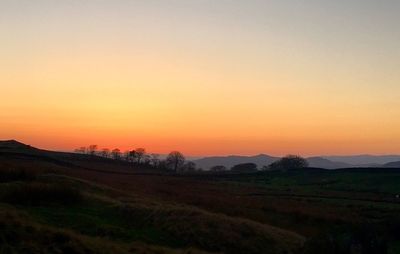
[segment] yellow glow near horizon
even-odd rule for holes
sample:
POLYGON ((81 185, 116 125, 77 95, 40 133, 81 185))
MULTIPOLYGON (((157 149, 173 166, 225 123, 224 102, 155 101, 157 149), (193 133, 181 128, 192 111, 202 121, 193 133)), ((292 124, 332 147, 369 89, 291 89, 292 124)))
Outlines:
POLYGON ((256 1, 249 2, 254 20, 250 18, 243 3, 235 2, 229 5, 225 2, 213 5, 208 1, 196 4, 176 1, 165 9, 166 1, 158 1, 155 5, 136 2, 134 8, 121 0, 114 4, 88 0, 88 6, 83 6, 77 1, 67 7, 50 1, 40 1, 39 7, 28 4, 18 14, 13 3, 0 4, 4 15, 0 22, 0 28, 10 33, 1 35, 4 44, 0 50, 0 85, 2 93, 0 104, 0 139, 14 139, 47 149, 70 150, 81 145, 96 144, 102 147, 129 149, 142 146, 151 151, 162 153, 177 149, 191 155, 268 153, 276 155, 295 153, 306 155, 319 154, 400 153, 400 75, 396 70, 400 66, 398 46, 400 35, 395 28, 389 8, 385 14, 388 19, 380 38, 373 36, 381 27, 369 27, 342 13, 343 6, 335 6, 335 11, 350 22, 349 28, 339 27, 343 24, 333 16, 326 19, 319 16, 323 11, 323 5, 304 10, 301 16, 291 16, 293 6, 275 2, 266 8, 263 3, 256 1), (312 15, 311 21, 327 22, 317 26, 306 19, 309 11, 312 15), (271 16, 256 12, 263 7, 271 16), (274 16, 274 7, 285 19, 274 16), (19 18, 23 13, 28 21, 19 18), (196 7, 202 7, 196 15, 196 7), (332 22, 338 23, 330 28, 332 22), (301 31, 294 29, 298 25, 301 31))

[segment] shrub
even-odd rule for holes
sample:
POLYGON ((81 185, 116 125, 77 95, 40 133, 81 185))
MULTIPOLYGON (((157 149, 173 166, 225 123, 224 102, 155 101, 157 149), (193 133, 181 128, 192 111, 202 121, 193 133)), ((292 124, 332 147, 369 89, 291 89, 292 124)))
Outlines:
POLYGON ((227 171, 227 168, 225 166, 221 165, 217 165, 212 167, 211 167, 210 171, 213 172, 222 172, 227 171))
POLYGON ((256 172, 257 170, 257 165, 253 163, 241 163, 243 164, 238 164, 232 167, 231 170, 231 171, 236 172, 247 173, 252 172, 256 172))
POLYGON ((288 155, 275 162, 270 165, 269 166, 270 169, 277 170, 284 170, 299 169, 308 167, 309 165, 306 159, 303 158, 299 156, 293 155, 288 155))
POLYGON ((372 254, 376 253, 383 254, 387 253, 388 245, 387 241, 384 236, 385 231, 374 225, 351 225, 353 226, 339 227, 333 227, 328 231, 311 238, 304 245, 302 253, 307 254, 321 253, 321 249, 327 254, 357 253, 365 253, 372 254))

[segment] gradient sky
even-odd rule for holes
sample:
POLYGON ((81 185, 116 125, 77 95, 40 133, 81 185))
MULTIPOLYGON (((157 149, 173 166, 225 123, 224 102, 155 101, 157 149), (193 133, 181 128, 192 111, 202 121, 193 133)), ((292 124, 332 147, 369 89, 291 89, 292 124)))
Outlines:
POLYGON ((97 144, 102 147, 119 147, 123 149, 145 147, 151 151, 162 153, 177 149, 191 155, 267 153, 277 155, 292 153, 304 155, 373 153, 377 154, 400 153, 400 0, 163 0, 124 1, 120 0, 34 0, 0 0, 0 139, 14 139, 47 149, 68 150, 84 145, 97 144))

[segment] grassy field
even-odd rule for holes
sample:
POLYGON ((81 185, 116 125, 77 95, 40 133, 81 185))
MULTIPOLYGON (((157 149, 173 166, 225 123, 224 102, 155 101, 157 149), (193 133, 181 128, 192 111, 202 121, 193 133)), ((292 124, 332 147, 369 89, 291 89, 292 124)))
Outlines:
MULTIPOLYGON (((1 225, 7 229, 2 237, 2 253, 13 252, 19 253, 23 250, 33 248, 32 253, 42 253, 41 245, 45 244, 59 234, 67 235, 67 243, 55 243, 54 250, 63 254, 68 248, 74 248, 75 253, 135 253, 139 250, 144 253, 195 253, 199 252, 250 253, 293 253, 300 248, 305 239, 299 234, 243 218, 236 218, 198 208, 193 206, 164 201, 96 184, 76 178, 53 173, 38 174, 33 178, 19 172, 20 179, 9 177, 0 184, 0 195, 2 218, 1 225), (36 233, 29 239, 27 230, 31 230, 36 233), (6 219, 12 216, 12 220, 6 219)), ((10 175, 11 170, 2 170, 3 175, 10 175)), ((53 253, 53 249, 49 249, 44 253, 53 253)))
POLYGON ((49 154, 46 159, 14 153, 10 156, 3 153, 0 157, 0 228, 1 253, 84 253, 307 253, 367 253, 400 253, 400 202, 397 195, 400 191, 400 173, 395 169, 352 169, 331 171, 315 169, 282 172, 274 171, 251 174, 215 174, 171 175, 128 166, 123 164, 91 158, 49 154))

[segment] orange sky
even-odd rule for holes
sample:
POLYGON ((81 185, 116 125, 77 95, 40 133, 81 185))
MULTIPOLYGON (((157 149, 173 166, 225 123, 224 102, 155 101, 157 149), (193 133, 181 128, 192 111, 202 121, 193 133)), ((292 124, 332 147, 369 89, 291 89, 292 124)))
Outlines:
POLYGON ((400 62, 398 19, 399 4, 394 3, 376 8, 371 1, 364 1, 364 10, 352 2, 334 3, 292 4, 288 1, 250 1, 246 4, 240 1, 223 1, 216 3, 209 1, 151 1, 147 2, 107 1, 72 1, 68 4, 42 0, 35 4, 27 0, 25 4, 8 1, 0 3, 0 25, 2 45, 0 49, 0 139, 15 139, 46 149, 69 150, 84 145, 97 144, 101 147, 129 149, 144 146, 150 151, 165 153, 177 149, 189 155, 244 154, 268 153, 275 155, 294 153, 303 155, 372 153, 377 154, 400 153, 400 73, 398 69, 400 62))

